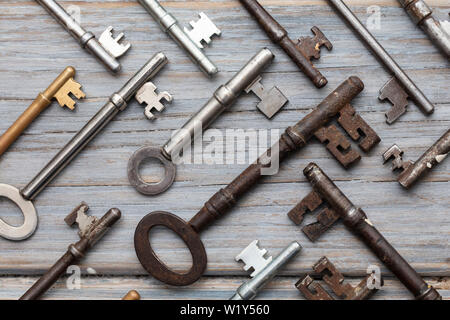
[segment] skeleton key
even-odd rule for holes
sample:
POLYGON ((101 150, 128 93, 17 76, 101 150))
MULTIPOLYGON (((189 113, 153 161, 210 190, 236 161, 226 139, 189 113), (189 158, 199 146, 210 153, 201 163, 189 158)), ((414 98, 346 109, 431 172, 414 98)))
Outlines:
POLYGON ((254 299, 260 290, 271 281, 281 268, 293 258, 302 248, 298 242, 294 241, 281 252, 278 256, 273 259, 271 257, 265 258, 267 250, 258 248, 258 240, 254 240, 251 244, 244 249, 236 258, 236 262, 240 260, 245 263, 244 270, 247 271, 251 269, 253 271, 251 275, 252 279, 244 283, 238 288, 236 293, 229 300, 250 300, 254 299))
POLYGON ((135 290, 132 290, 128 292, 122 299, 123 300, 136 300, 136 301, 141 299, 141 297, 139 293, 135 290))
POLYGON ((334 7, 354 29, 365 43, 369 46, 374 53, 381 61, 394 77, 387 82, 381 90, 379 98, 382 100, 387 99, 394 105, 386 114, 386 121, 390 125, 406 112, 407 99, 408 95, 422 111, 427 114, 431 114, 434 110, 434 106, 393 59, 385 50, 345 4, 342 0, 328 0, 334 7))
POLYGON ((61 107, 67 106, 66 107, 72 110, 75 108, 75 101, 71 99, 70 93, 78 99, 82 99, 86 96, 81 90, 81 85, 73 80, 75 73, 75 69, 72 67, 67 67, 53 82, 43 93, 39 93, 37 97, 29 107, 0 138, 0 157, 9 147, 25 130, 37 117, 37 116, 51 104, 53 98, 55 98, 61 107))
POLYGON ((431 8, 427 5, 425 1, 421 0, 399 0, 400 3, 416 25, 420 26, 422 30, 426 32, 432 42, 434 42, 443 53, 450 59, 450 35, 445 29, 443 25, 444 21, 439 21, 433 17, 431 8))
POLYGON ((429 171, 436 165, 444 161, 450 151, 450 128, 445 134, 438 139, 416 162, 402 160, 403 151, 395 144, 388 149, 383 155, 384 163, 392 159, 393 160, 392 167, 392 171, 397 169, 401 170, 397 180, 403 187, 408 188, 412 186, 425 172, 429 171))
MULTIPOLYGON (((347 300, 362 300, 369 299, 378 289, 375 287, 369 289, 368 284, 372 279, 372 274, 368 275, 355 287, 348 283, 344 283, 345 279, 341 272, 324 256, 313 266, 313 270, 317 273, 323 275, 323 281, 327 284, 337 297, 347 300)), ((299 291, 303 294, 306 299, 311 300, 335 300, 319 283, 315 282, 310 275, 306 275, 303 279, 299 280, 295 285, 299 291)))
POLYGON ((37 225, 37 213, 32 201, 84 148, 116 115, 127 107, 127 104, 141 87, 150 79, 158 73, 167 63, 167 57, 162 53, 158 53, 151 58, 121 89, 110 97, 108 101, 91 119, 54 157, 24 188, 20 190, 12 186, 4 184, 0 184, 0 195, 9 199, 14 202, 21 210, 24 216, 23 226, 13 226, 0 219, 0 236, 12 240, 21 240, 27 238, 33 234, 37 225))
POLYGON ((33 300, 37 299, 41 296, 56 282, 69 266, 74 264, 81 260, 85 255, 110 229, 121 217, 121 210, 114 208, 110 209, 104 216, 99 219, 93 216, 88 216, 86 212, 90 209, 86 203, 82 203, 65 218, 65 221, 70 227, 77 223, 79 228, 79 233, 80 241, 70 245, 66 253, 19 299, 22 300, 33 300))
POLYGON ((78 21, 77 21, 54 0, 35 0, 44 8, 77 40, 78 40, 82 48, 86 49, 91 53, 109 69, 113 72, 120 72, 121 66, 117 59, 126 53, 130 49, 131 45, 130 43, 122 43, 121 41, 124 36, 121 32, 115 39, 112 35, 113 29, 110 25, 102 34, 97 42, 94 34, 83 29, 78 21))
MULTIPOLYGON (((166 142, 162 148, 148 147, 144 147, 136 151, 129 160, 128 169, 128 177, 131 184, 141 193, 147 195, 156 195, 161 193, 168 189, 172 184, 175 178, 176 170, 173 160, 178 157, 184 146, 195 140, 200 133, 204 130, 225 110, 233 105, 236 100, 244 91, 248 92, 254 90, 255 82, 260 85, 261 73, 274 59, 273 53, 267 49, 262 49, 229 81, 224 85, 220 86, 206 104, 179 130, 166 142), (139 173, 140 164, 147 158, 154 158, 159 160, 165 167, 165 175, 163 179, 157 183, 151 184, 145 182, 139 173)), ((261 110, 261 104, 267 107, 272 115, 278 111, 287 101, 287 100, 276 87, 270 90, 260 90, 273 93, 259 97, 263 99, 258 108, 261 110)))
POLYGON ((313 136, 315 132, 330 121, 355 97, 363 90, 364 86, 361 80, 357 77, 350 77, 324 99, 314 110, 293 126, 288 128, 277 143, 245 170, 227 186, 212 196, 192 219, 187 223, 175 215, 162 211, 157 211, 146 215, 137 226, 134 239, 135 249, 140 262, 147 271, 157 279, 168 284, 181 286, 191 284, 200 278, 206 268, 207 258, 203 244, 200 238, 200 232, 213 222, 227 213, 236 203, 238 199, 251 189, 272 165, 283 161, 287 155, 304 147, 313 136), (183 274, 172 271, 158 258, 149 241, 149 232, 155 226, 165 226, 180 236, 186 244, 192 254, 193 266, 188 272, 183 274))
POLYGON ((194 63, 197 64, 206 75, 211 76, 217 73, 218 69, 212 61, 202 51, 204 43, 209 44, 214 35, 220 36, 221 32, 209 18, 202 12, 199 14, 200 18, 198 21, 191 21, 190 24, 193 29, 184 28, 184 30, 181 28, 176 18, 166 11, 157 0, 139 0, 139 2, 150 14, 158 23, 163 31, 169 34, 175 41, 178 45, 186 51, 194 63))
POLYGON ((311 30, 315 37, 303 37, 299 39, 297 43, 290 39, 286 30, 255 0, 239 0, 249 12, 251 14, 255 17, 257 21, 265 31, 273 42, 281 46, 282 48, 306 76, 309 77, 316 87, 321 88, 327 84, 327 80, 317 69, 311 62, 311 58, 320 59, 320 47, 325 46, 328 50, 332 50, 332 44, 319 29, 315 25, 311 30))
MULTIPOLYGON (((373 225, 362 209, 355 207, 350 201, 324 172, 315 163, 311 163, 302 171, 312 186, 315 196, 308 195, 309 200, 316 198, 315 203, 309 207, 315 210, 322 202, 326 202, 331 213, 335 218, 334 222, 341 218, 346 226, 363 241, 386 266, 405 286, 415 297, 416 299, 431 300, 441 299, 440 294, 431 286, 426 283, 420 276, 390 244, 373 225)), ((306 212, 305 206, 296 206, 288 215, 296 224, 300 224, 302 221, 306 212)), ((307 229, 308 225, 302 229, 312 242, 314 241, 332 225, 330 224, 322 228, 307 229), (309 234, 313 230, 314 234, 309 234)))

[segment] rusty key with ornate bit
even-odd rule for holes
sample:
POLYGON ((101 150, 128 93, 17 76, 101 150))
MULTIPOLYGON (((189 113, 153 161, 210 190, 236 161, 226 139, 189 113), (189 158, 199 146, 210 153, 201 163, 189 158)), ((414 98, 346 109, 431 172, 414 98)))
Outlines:
POLYGON ((81 90, 81 85, 72 79, 74 78, 76 70, 72 67, 67 67, 52 83, 44 92, 38 94, 37 98, 32 103, 18 119, 14 123, 0 138, 0 157, 11 145, 39 115, 44 110, 50 105, 53 99, 57 101, 61 107, 66 107, 72 110, 75 108, 75 102, 70 95, 74 95, 77 99, 81 99, 86 96, 81 90))
POLYGON ((302 230, 311 241, 315 241, 335 223, 340 217, 343 221, 345 226, 358 236, 391 271, 418 300, 434 300, 441 299, 440 295, 432 286, 428 285, 416 271, 411 266, 392 246, 373 225, 361 208, 357 208, 351 202, 324 172, 315 163, 311 163, 302 171, 314 189, 312 191, 288 213, 289 218, 297 225, 301 224, 307 211, 313 212, 323 204, 326 206, 318 213, 317 222, 304 226, 302 230))
POLYGON ((400 170, 401 172, 398 177, 399 184, 406 188, 410 187, 426 172, 431 170, 435 166, 444 161, 450 151, 450 129, 436 141, 416 162, 408 161, 402 161, 403 151, 395 144, 388 149, 383 155, 384 163, 392 159, 392 170, 400 170))
MULTIPOLYGON (((350 77, 320 103, 314 110, 293 126, 288 128, 277 143, 245 170, 227 186, 219 191, 209 199, 196 215, 187 223, 177 216, 167 212, 159 211, 150 213, 143 218, 136 228, 134 242, 137 255, 144 268, 153 276, 163 282, 173 285, 188 285, 198 280, 206 269, 207 259, 206 253, 200 237, 200 232, 213 222, 223 216, 236 204, 237 200, 253 187, 263 175, 271 174, 278 169, 278 165, 292 152, 302 149, 312 137, 337 115, 347 109, 350 103, 364 88, 363 82, 358 77, 350 77), (188 272, 183 274, 172 271, 158 258, 149 241, 149 231, 156 226, 165 226, 173 231, 183 239, 192 254, 193 266, 188 272)), ((354 121, 352 129, 364 136, 359 143, 365 146, 368 141, 374 144, 380 139, 371 136, 372 132, 365 131, 367 125, 360 127, 361 121, 354 121)), ((350 118, 354 118, 355 114, 351 114, 350 118)))
POLYGON ((316 87, 321 88, 327 84, 327 80, 316 68, 311 61, 312 58, 319 59, 320 57, 320 47, 325 46, 328 50, 332 50, 332 44, 319 29, 319 28, 315 26, 310 30, 314 33, 314 37, 302 37, 296 42, 289 38, 287 31, 255 0, 239 0, 249 12, 255 17, 257 21, 265 31, 273 42, 281 46, 282 48, 306 76, 313 82, 316 87))
MULTIPOLYGON (((343 275, 325 255, 318 262, 314 264, 313 269, 315 272, 323 276, 323 280, 336 296, 345 300, 363 300, 368 299, 379 289, 373 285, 373 275, 369 274, 355 287, 348 283, 346 283, 343 275), (368 287, 370 282, 374 287, 368 287)), ((295 284, 296 288, 303 294, 306 299, 311 300, 334 300, 334 298, 318 283, 308 274, 295 284)), ((382 279, 379 279, 380 287, 382 284, 382 279)))
POLYGON ((99 219, 94 216, 86 215, 89 208, 86 203, 82 203, 77 207, 65 218, 65 222, 70 226, 77 224, 79 229, 79 233, 80 241, 70 245, 66 253, 19 299, 22 300, 33 300, 37 299, 41 296, 55 283, 68 267, 84 257, 87 252, 92 248, 121 217, 121 213, 119 209, 113 208, 109 210, 106 214, 99 219))

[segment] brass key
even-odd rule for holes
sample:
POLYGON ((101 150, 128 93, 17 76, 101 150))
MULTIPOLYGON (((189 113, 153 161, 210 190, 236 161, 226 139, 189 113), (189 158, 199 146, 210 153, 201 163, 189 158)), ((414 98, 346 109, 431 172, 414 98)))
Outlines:
POLYGON ((53 98, 56 99, 61 107, 65 106, 72 110, 75 108, 75 102, 69 94, 73 94, 78 99, 84 98, 85 94, 81 90, 81 85, 72 79, 75 75, 75 69, 72 67, 67 67, 53 82, 43 93, 40 93, 30 106, 25 111, 15 122, 0 138, 0 157, 9 147, 22 133, 42 111, 50 105, 53 98))

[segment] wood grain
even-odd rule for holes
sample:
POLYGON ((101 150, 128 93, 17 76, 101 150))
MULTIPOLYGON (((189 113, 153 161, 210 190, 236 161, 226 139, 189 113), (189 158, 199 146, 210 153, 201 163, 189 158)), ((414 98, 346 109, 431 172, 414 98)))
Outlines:
MULTIPOLYGON (((355 0, 347 2, 362 21, 368 18, 367 7, 374 4, 381 6, 381 29, 373 31, 374 35, 437 108, 432 116, 425 116, 411 103, 405 116, 392 126, 386 125, 384 115, 390 105, 377 99, 379 88, 390 78, 387 72, 325 1, 261 1, 289 32, 292 37, 309 36, 311 27, 316 24, 335 45, 331 52, 324 51, 316 64, 330 82, 324 89, 317 90, 280 49, 273 45, 238 1, 221 0, 207 1, 163 1, 164 5, 185 25, 201 11, 207 13, 223 32, 206 52, 222 71, 215 78, 208 80, 136 1, 59 1, 63 6, 76 5, 80 7, 82 26, 98 35, 109 25, 124 33, 133 46, 123 60, 123 72, 116 76, 110 74, 86 52, 35 1, 11 0, 4 4, 0 13, 0 133, 5 130, 65 66, 72 65, 77 69, 76 78, 83 86, 88 98, 78 103, 74 113, 60 108, 55 103, 38 118, 26 132, 0 160, 0 182, 23 187, 134 72, 156 52, 163 51, 171 62, 154 80, 159 89, 171 91, 175 100, 153 123, 145 119, 142 107, 133 101, 35 201, 40 221, 36 234, 25 242, 12 242, 1 239, 0 275, 1 298, 16 298, 66 250, 68 244, 76 240, 77 235, 64 224, 63 218, 82 200, 90 204, 92 214, 100 215, 113 206, 122 209, 123 219, 82 263, 82 269, 94 268, 101 277, 87 278, 82 290, 67 291, 60 283, 47 298, 117 299, 134 287, 146 298, 228 298, 244 279, 244 272, 234 258, 247 244, 256 238, 274 256, 292 240, 298 240, 304 249, 281 273, 282 277, 264 291, 260 298, 302 298, 292 285, 322 256, 327 255, 348 277, 363 277, 368 265, 380 262, 339 223, 316 243, 311 243, 287 217, 287 212, 311 189, 300 172, 309 161, 317 162, 354 203, 364 208, 373 223, 414 267, 436 285, 444 297, 450 297, 447 278, 450 274, 449 242, 450 238, 449 212, 450 161, 443 162, 409 191, 403 190, 396 182, 389 165, 382 165, 381 153, 395 142, 404 149, 407 159, 416 160, 450 125, 449 64, 394 0, 355 0), (358 75, 365 83, 365 90, 354 101, 353 105, 382 138, 382 142, 350 170, 344 170, 318 142, 314 141, 283 164, 278 174, 266 178, 243 199, 231 213, 202 234, 208 255, 208 269, 205 277, 198 283, 183 289, 170 288, 150 278, 140 265, 134 252, 133 237, 135 226, 144 215, 155 210, 166 210, 189 220, 209 197, 243 170, 247 164, 184 164, 179 166, 175 183, 167 192, 157 197, 144 197, 129 186, 126 171, 128 159, 135 150, 144 145, 160 146, 203 105, 217 87, 228 80, 261 47, 269 47, 276 55, 275 61, 264 74, 263 84, 278 86, 291 101, 271 122, 255 109, 257 99, 251 95, 242 97, 210 127, 224 134, 227 129, 261 130, 268 129, 281 131, 303 117, 342 81, 351 75, 358 75)), ((178 270, 188 270, 191 259, 182 242, 164 230, 155 230, 152 241, 165 261, 178 270)), ((410 299, 409 293, 394 279, 390 278, 377 299, 410 299)), ((0 217, 11 223, 21 223, 20 214, 12 203, 0 199, 0 217)), ((163 168, 151 162, 142 171, 147 181, 156 181, 163 168)), ((428 0, 428 4, 443 18, 449 10, 448 2, 441 0, 428 0)), ((253 153, 257 146, 251 145, 235 154, 253 153)), ((382 267, 383 273, 389 277, 389 272, 382 267)))

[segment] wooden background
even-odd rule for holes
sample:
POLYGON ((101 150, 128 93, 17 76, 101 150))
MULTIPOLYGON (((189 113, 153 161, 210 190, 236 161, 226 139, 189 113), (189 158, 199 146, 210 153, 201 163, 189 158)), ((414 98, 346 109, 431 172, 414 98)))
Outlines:
MULTIPOLYGON (((309 36, 311 27, 317 24, 335 46, 331 52, 324 51, 317 65, 329 81, 327 87, 317 90, 280 49, 274 46, 238 1, 223 0, 203 1, 162 1, 164 5, 184 26, 202 10, 214 20, 223 33, 205 52, 222 70, 213 80, 208 80, 136 1, 59 1, 63 6, 78 5, 81 9, 81 24, 98 36, 109 24, 124 32, 134 47, 122 60, 123 73, 113 77, 33 0, 3 0, 0 15, 0 131, 4 131, 45 87, 69 64, 77 68, 77 77, 88 97, 78 104, 75 113, 52 104, 0 160, 0 182, 23 187, 132 74, 156 52, 163 51, 171 62, 154 80, 160 90, 169 90, 175 101, 153 122, 146 121, 142 108, 134 100, 35 201, 39 216, 39 227, 32 238, 21 242, 13 242, 0 238, 0 299, 16 299, 77 240, 77 232, 64 225, 63 218, 83 200, 90 205, 92 214, 100 216, 111 207, 119 207, 124 217, 80 264, 83 275, 80 290, 68 290, 63 278, 45 295, 45 299, 118 299, 130 289, 137 289, 145 299, 187 298, 192 299, 227 299, 248 277, 234 257, 255 238, 274 256, 291 241, 298 240, 304 249, 258 297, 273 299, 304 299, 293 285, 324 254, 353 282, 364 277, 368 264, 379 264, 378 260, 362 243, 339 223, 316 243, 311 243, 287 217, 287 212, 311 189, 301 173, 309 161, 317 162, 357 206, 363 207, 373 223, 414 268, 446 298, 450 298, 449 160, 441 164, 411 190, 405 191, 397 183, 389 165, 383 165, 381 155, 393 142, 403 147, 408 159, 415 160, 449 128, 450 117, 449 64, 394 0, 355 0, 346 2, 363 22, 368 18, 367 7, 373 5, 381 6, 381 29, 373 31, 375 36, 435 105, 435 113, 427 118, 413 105, 409 106, 407 114, 392 126, 386 125, 384 114, 390 106, 377 100, 378 89, 390 78, 386 71, 324 0, 269 0, 261 2, 290 33, 291 37, 309 36), (155 210, 166 210, 187 219, 193 216, 209 197, 239 174, 248 165, 181 165, 173 187, 160 196, 148 197, 138 194, 129 184, 126 172, 128 158, 142 145, 160 146, 201 107, 219 85, 225 82, 265 45, 275 52, 276 60, 265 74, 263 83, 280 87, 291 102, 270 122, 255 107, 257 99, 251 95, 241 98, 211 126, 215 129, 284 129, 303 117, 340 83, 350 75, 358 75, 367 86, 352 104, 382 138, 382 142, 356 166, 345 171, 316 140, 285 162, 278 175, 266 178, 243 199, 232 212, 201 235, 208 254, 208 267, 205 276, 193 285, 181 288, 168 287, 149 276, 138 262, 133 245, 134 228, 143 216, 155 210), (98 275, 87 275, 87 268, 93 268, 98 275)), ((155 229, 152 240, 163 260, 178 270, 187 270, 192 260, 183 243, 167 231, 155 229)), ((387 283, 374 299, 412 299, 411 294, 381 265, 387 283)), ((19 211, 11 202, 2 200, 0 204, 0 217, 10 223, 21 223, 19 211)), ((436 14, 445 17, 450 9, 446 0, 428 0, 436 14)), ((154 163, 145 165, 143 173, 149 182, 162 172, 162 168, 154 163)))

